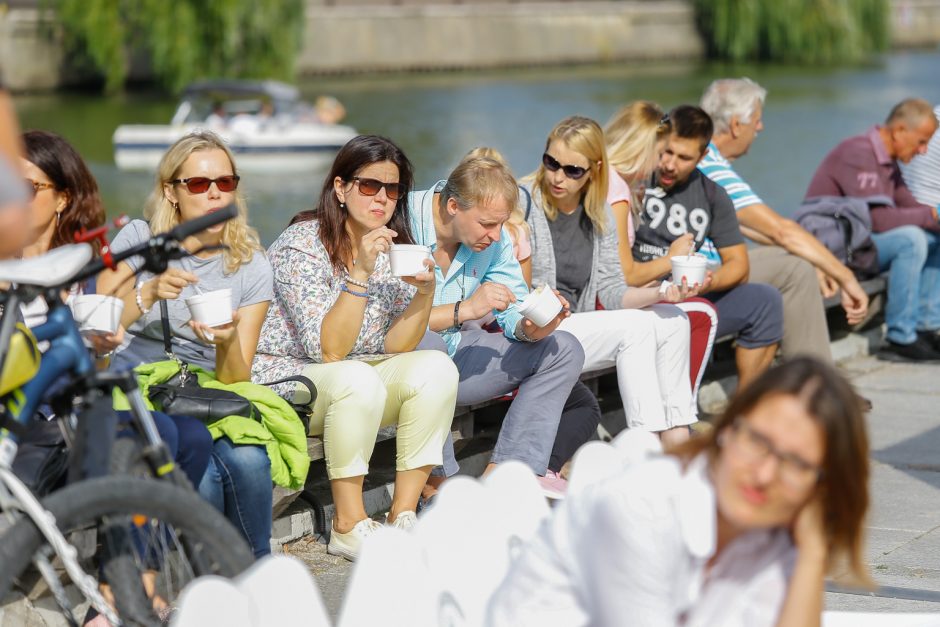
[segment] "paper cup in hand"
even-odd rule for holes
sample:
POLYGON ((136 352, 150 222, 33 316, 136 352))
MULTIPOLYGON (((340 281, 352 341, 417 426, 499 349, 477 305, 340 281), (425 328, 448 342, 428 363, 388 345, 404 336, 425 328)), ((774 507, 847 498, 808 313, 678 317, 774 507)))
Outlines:
POLYGON ((226 288, 200 294, 187 298, 185 302, 189 309, 193 321, 212 327, 223 325, 232 322, 232 306, 231 289, 226 288))
POLYGON ((85 334, 114 334, 118 329, 124 306, 123 301, 112 296, 92 294, 85 294, 76 296, 70 300, 69 305, 81 332, 85 334))
POLYGON ((550 323, 559 313, 562 309, 562 304, 552 289, 545 284, 532 291, 517 307, 518 311, 526 318, 538 327, 542 327, 550 323))
POLYGON ((390 247, 389 256, 392 274, 395 276, 414 276, 419 273, 427 271, 427 268, 423 261, 427 259, 432 259, 432 254, 429 247, 420 245, 407 245, 395 244, 390 247))
POLYGON ((684 278, 688 286, 702 285, 705 281, 707 266, 707 260, 704 256, 698 255, 690 255, 688 256, 676 256, 671 258, 673 283, 679 286, 684 278))

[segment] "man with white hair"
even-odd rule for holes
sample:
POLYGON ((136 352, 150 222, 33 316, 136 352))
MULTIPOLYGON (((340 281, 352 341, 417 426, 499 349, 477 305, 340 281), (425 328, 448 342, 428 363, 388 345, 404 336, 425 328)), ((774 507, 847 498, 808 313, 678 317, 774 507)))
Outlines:
POLYGON ((870 207, 874 243, 876 247, 879 270, 889 272, 887 302, 885 310, 887 350, 900 358, 912 361, 940 361, 940 226, 937 207, 917 201, 905 183, 898 164, 910 163, 915 156, 928 154, 928 144, 938 128, 938 120, 929 102, 918 98, 906 98, 892 109, 883 125, 872 126, 866 133, 845 139, 825 157, 817 169, 807 189, 806 198, 825 196, 860 198, 884 196, 887 203, 870 207))
MULTIPOLYGON (((715 133, 705 156, 698 166, 702 173, 724 188, 732 200, 742 233, 762 246, 749 249, 750 281, 774 285, 783 295, 784 333, 780 348, 785 359, 804 354, 831 361, 828 330, 822 299, 835 294, 841 288, 841 300, 850 325, 864 320, 868 307, 868 298, 851 270, 843 264, 811 234, 794 221, 784 217, 765 204, 749 185, 732 169, 730 162, 746 154, 755 138, 763 128, 762 116, 766 90, 749 78, 716 80, 705 91, 700 105, 713 119, 715 133)), ((710 253, 707 245, 702 252, 710 253)))
MULTIPOLYGON (((915 155, 908 164, 901 162, 899 164, 904 180, 917 200, 926 205, 940 207, 940 133, 935 133, 928 144, 926 154, 915 155)), ((940 120, 940 104, 934 108, 934 115, 940 120)))

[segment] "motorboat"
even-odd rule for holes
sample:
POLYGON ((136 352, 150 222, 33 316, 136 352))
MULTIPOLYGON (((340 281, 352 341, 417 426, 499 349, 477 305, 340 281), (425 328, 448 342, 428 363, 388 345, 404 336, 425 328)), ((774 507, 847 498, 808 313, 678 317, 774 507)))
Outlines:
POLYGON ((330 164, 336 151, 357 134, 353 128, 337 123, 346 112, 334 98, 322 97, 314 105, 301 100, 299 90, 294 86, 275 81, 214 80, 193 83, 185 89, 170 123, 166 125, 120 125, 113 136, 115 162, 119 169, 154 171, 166 150, 179 138, 197 129, 208 129, 218 133, 236 155, 239 170, 247 172, 282 172, 325 168, 330 164))

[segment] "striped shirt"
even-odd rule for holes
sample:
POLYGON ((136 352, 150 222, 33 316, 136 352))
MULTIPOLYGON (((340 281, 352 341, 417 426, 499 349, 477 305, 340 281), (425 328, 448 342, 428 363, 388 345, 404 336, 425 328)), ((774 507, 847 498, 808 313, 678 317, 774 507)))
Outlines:
MULTIPOLYGON (((763 204, 762 200, 752 189, 735 171, 713 143, 710 141, 705 155, 697 168, 710 179, 721 186, 731 198, 735 211, 739 211, 744 208, 756 204, 763 204)), ((720 265, 721 261, 717 248, 711 239, 706 239, 698 252, 708 258, 710 265, 720 265)))
MULTIPOLYGON (((453 304, 460 300, 467 300, 483 282, 499 283, 509 288, 521 302, 529 293, 514 252, 512 239, 504 226, 499 240, 478 253, 461 244, 445 277, 438 266, 435 270, 436 281, 433 305, 453 304)), ((437 247, 436 230, 434 224, 434 194, 442 189, 446 181, 442 180, 429 190, 410 192, 408 202, 412 231, 416 244, 428 246, 433 252, 437 247)), ((507 338, 515 341, 514 332, 517 324, 522 317, 514 303, 504 311, 494 311, 495 318, 507 338)), ((447 329, 439 332, 447 345, 449 354, 453 357, 460 343, 461 337, 459 329, 447 329)))
MULTIPOLYGON (((908 164, 899 163, 905 181, 917 200, 923 204, 940 207, 940 130, 933 135, 928 145, 927 154, 917 156, 908 164)), ((933 110, 940 119, 940 105, 933 110)))

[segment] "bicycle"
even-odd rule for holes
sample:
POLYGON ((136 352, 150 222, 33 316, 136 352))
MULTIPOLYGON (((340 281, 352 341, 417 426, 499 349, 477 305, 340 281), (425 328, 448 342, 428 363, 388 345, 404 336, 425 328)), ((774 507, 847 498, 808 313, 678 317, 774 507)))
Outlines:
POLYGON ((179 591, 165 580, 141 579, 153 568, 174 568, 180 578, 211 573, 233 577, 254 561, 243 537, 228 521, 190 488, 175 466, 138 389, 133 373, 98 372, 61 293, 70 285, 80 283, 123 260, 138 254, 144 258, 143 267, 155 273, 164 272, 169 261, 189 254, 179 245, 187 236, 236 216, 236 208, 230 207, 185 223, 116 255, 105 249, 101 258, 92 260, 88 244, 65 245, 37 258, 0 263, 0 279, 13 285, 4 295, 4 313, 0 322, 0 465, 0 513, 12 524, 0 537, 0 599, 6 595, 14 581, 34 563, 70 624, 76 624, 74 610, 52 562, 54 556, 85 599, 114 625, 160 625, 151 599, 161 593, 167 598, 179 591), (11 471, 19 440, 51 384, 65 376, 69 381, 51 400, 52 409, 68 425, 74 439, 69 477, 80 480, 39 501, 11 471), (154 475, 169 481, 106 475, 115 428, 110 391, 119 388, 127 396, 136 427, 144 440, 144 456, 154 475), (46 322, 30 330, 14 321, 19 304, 43 297, 49 308, 46 322), (85 571, 81 562, 96 557, 114 596, 114 608, 105 599, 94 576, 85 571), (38 359, 37 342, 49 342, 49 348, 38 359), (28 366, 21 373, 15 370, 16 362, 28 366), (149 590, 162 582, 164 590, 149 590), (82 408, 75 418, 74 406, 82 408))

